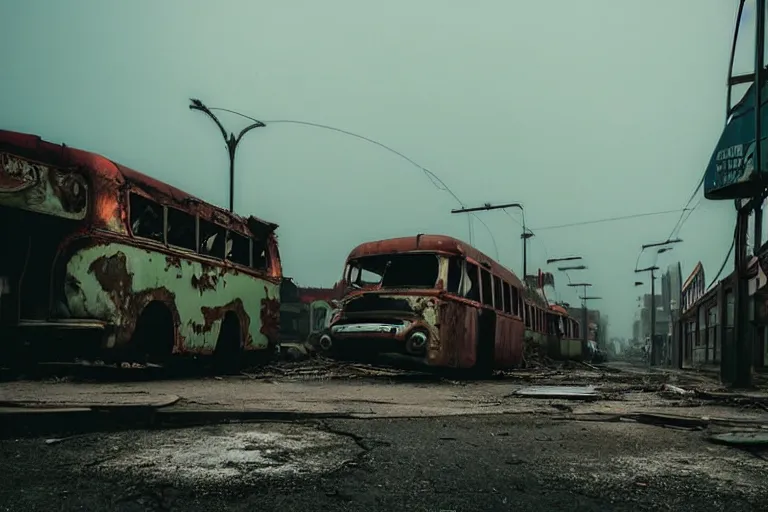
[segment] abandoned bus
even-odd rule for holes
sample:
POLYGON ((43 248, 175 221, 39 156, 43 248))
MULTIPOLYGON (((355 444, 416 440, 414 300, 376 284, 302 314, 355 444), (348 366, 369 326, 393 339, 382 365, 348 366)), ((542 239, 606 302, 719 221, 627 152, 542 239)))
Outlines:
POLYGON ((347 258, 343 279, 351 290, 347 293, 323 343, 330 351, 342 354, 349 352, 397 353, 417 359, 431 366, 473 369, 483 373, 498 368, 514 367, 522 362, 524 334, 522 284, 513 273, 476 249, 454 238, 436 235, 419 235, 361 244, 347 258))
POLYGON ((582 358, 584 351, 583 342, 579 338, 580 324, 569 315, 566 309, 559 305, 548 305, 544 297, 535 297, 536 291, 529 288, 525 303, 525 337, 538 352, 556 360, 577 360, 582 358))
POLYGON ((226 366, 237 365, 244 351, 266 355, 277 347, 279 332, 279 285, 282 273, 275 234, 276 225, 251 217, 244 219, 96 154, 46 142, 33 135, 0 130, 0 237, 3 249, 0 255, 0 344, 6 349, 44 345, 34 351, 46 360, 67 356, 97 357, 112 361, 165 362, 173 354, 213 355, 226 366))

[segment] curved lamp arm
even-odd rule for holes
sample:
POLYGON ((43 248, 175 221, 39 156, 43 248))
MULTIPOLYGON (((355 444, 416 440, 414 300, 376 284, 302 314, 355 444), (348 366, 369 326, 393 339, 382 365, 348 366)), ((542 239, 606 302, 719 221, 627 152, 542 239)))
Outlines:
POLYGON ((266 126, 267 125, 259 121, 256 122, 246 127, 242 130, 241 131, 235 140, 235 144, 238 144, 244 135, 251 130, 257 128, 266 126))
MULTIPOLYGON (((216 124, 220 130, 226 143, 229 138, 223 126, 217 118, 200 100, 196 99, 190 99, 191 103, 189 106, 190 110, 197 110, 202 112, 209 116, 216 124)), ((242 137, 242 131, 241 134, 242 137)))

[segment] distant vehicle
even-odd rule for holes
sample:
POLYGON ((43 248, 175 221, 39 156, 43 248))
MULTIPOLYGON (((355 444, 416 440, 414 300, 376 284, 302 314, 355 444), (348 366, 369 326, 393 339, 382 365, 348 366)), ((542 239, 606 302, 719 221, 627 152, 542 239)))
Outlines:
POLYGON ((49 360, 72 356, 102 358, 106 361, 165 362, 175 354, 212 355, 225 367, 237 366, 244 352, 266 354, 278 348, 279 286, 282 274, 274 224, 252 217, 244 219, 96 154, 43 141, 37 136, 0 130, 0 283, 0 347, 6 351, 31 343, 34 357, 49 360))

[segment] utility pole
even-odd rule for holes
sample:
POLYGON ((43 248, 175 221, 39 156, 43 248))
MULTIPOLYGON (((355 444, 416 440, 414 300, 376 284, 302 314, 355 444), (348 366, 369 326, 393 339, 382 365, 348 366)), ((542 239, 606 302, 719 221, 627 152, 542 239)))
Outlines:
POLYGON ((653 366, 653 360, 655 356, 654 345, 656 330, 656 315, 655 292, 655 278, 654 271, 660 268, 656 266, 635 270, 636 273, 646 272, 650 273, 650 317, 650 349, 649 366, 653 366))
MULTIPOLYGON (((560 262, 582 260, 582 256, 569 256, 571 257, 551 258, 546 260, 546 263, 549 264, 560 262)), ((558 271, 565 272, 572 270, 584 270, 588 268, 584 265, 574 265, 572 266, 558 267, 558 271)), ((570 282, 570 277, 566 274, 570 282)))
POLYGON ((582 301, 582 331, 581 331, 583 343, 582 349, 586 350, 588 339, 588 317, 587 300, 593 299, 587 296, 587 288, 593 285, 590 283, 569 283, 568 286, 573 287, 583 287, 583 296, 579 297, 582 301))
MULTIPOLYGON (((651 266, 651 267, 640 269, 635 268, 635 273, 650 272, 651 289, 650 306, 650 319, 651 325, 650 331, 651 353, 649 359, 649 366, 654 365, 653 360, 658 354, 658 345, 654 350, 656 330, 656 315, 655 292, 655 277, 654 272, 660 268, 657 266, 651 266)), ((681 238, 667 240, 662 242, 642 244, 640 254, 647 249, 658 247, 657 253, 661 254, 673 249, 670 245, 683 242, 681 238)))
POLYGON ((497 205, 493 205, 490 203, 486 203, 481 207, 463 208, 451 210, 451 214, 464 213, 469 213, 481 211, 499 210, 499 209, 503 210, 507 208, 519 208, 522 214, 522 225, 523 231, 520 237, 523 241, 523 282, 527 284, 527 249, 528 239, 534 236, 532 232, 526 228, 524 208, 520 203, 512 203, 497 205))
POLYGON ((237 147, 244 135, 253 129, 266 126, 266 124, 257 120, 252 124, 243 128, 236 137, 233 132, 228 135, 222 124, 214 114, 199 99, 191 99, 190 110, 195 110, 203 112, 213 120, 219 128, 224 139, 228 153, 230 166, 229 173, 229 211, 233 213, 234 201, 234 179, 235 157, 237 147))

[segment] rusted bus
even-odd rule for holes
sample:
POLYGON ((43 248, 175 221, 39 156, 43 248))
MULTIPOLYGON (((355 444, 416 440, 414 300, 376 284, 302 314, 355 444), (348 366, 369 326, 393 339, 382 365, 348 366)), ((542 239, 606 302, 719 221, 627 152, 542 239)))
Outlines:
POLYGON ((523 344, 523 305, 522 284, 515 274, 473 247, 454 238, 438 235, 419 235, 366 243, 354 248, 347 259, 343 279, 349 291, 342 302, 341 310, 331 324, 330 335, 333 349, 340 352, 353 351, 394 352, 414 357, 431 366, 483 369, 514 367, 522 362, 523 344))
POLYGON ((0 317, 4 326, 18 331, 24 328, 86 328, 99 330, 98 343, 116 354, 135 352, 141 337, 152 342, 141 350, 154 356, 173 353, 210 354, 227 343, 231 352, 263 350, 277 346, 279 335, 279 288, 282 272, 274 224, 252 217, 244 218, 215 207, 180 190, 95 154, 46 142, 33 135, 0 131, 0 212, 0 237, 12 251, 5 251, 0 264, 0 274, 11 292, 0 299, 0 317), (11 224, 31 227, 23 233, 14 233, 11 224))
POLYGON ((584 358, 587 353, 583 340, 580 337, 580 323, 571 317, 568 313, 566 309, 558 305, 550 305, 546 314, 547 322, 546 326, 547 346, 548 355, 554 359, 563 360, 579 360, 584 358))

